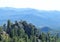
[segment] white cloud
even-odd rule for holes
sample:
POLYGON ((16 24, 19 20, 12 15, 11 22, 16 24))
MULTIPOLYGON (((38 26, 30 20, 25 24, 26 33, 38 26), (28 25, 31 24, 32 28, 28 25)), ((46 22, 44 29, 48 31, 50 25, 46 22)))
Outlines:
POLYGON ((60 10, 60 0, 0 0, 0 7, 8 7, 21 8, 33 8, 43 10, 60 10))

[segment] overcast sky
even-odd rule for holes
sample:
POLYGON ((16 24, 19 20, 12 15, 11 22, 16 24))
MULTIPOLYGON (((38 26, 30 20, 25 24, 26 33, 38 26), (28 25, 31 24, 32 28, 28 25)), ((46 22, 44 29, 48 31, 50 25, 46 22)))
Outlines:
POLYGON ((60 0, 0 0, 0 7, 8 7, 21 8, 32 8, 42 10, 60 10, 60 0))

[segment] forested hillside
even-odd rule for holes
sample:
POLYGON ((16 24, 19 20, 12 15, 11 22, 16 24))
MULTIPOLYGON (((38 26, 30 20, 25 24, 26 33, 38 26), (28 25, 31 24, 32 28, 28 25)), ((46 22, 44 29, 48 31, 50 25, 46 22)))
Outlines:
POLYGON ((58 39, 59 41, 59 37, 57 32, 55 35, 50 34, 50 32, 45 33, 40 31, 41 30, 38 30, 36 26, 31 23, 28 23, 25 21, 20 20, 22 21, 15 21, 14 23, 9 20, 8 19, 7 24, 3 24, 3 26, 0 26, 0 42, 59 42, 58 39))

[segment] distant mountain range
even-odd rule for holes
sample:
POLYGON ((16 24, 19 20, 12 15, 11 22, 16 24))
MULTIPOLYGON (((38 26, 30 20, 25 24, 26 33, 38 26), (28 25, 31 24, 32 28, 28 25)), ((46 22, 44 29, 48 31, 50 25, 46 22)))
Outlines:
POLYGON ((44 27, 40 29, 42 32, 47 32, 54 31, 50 28, 48 27, 44 27))
MULTIPOLYGON (((1 25, 5 23, 6 23, 6 22, 9 18, 12 22, 16 20, 25 20, 29 22, 29 23, 33 23, 35 25, 39 27, 46 26, 51 27, 53 29, 60 30, 60 11, 49 11, 39 10, 28 8, 10 8, 6 7, 8 8, 0 8, 0 23, 1 25)), ((45 29, 44 28, 44 30, 45 30, 45 29)))

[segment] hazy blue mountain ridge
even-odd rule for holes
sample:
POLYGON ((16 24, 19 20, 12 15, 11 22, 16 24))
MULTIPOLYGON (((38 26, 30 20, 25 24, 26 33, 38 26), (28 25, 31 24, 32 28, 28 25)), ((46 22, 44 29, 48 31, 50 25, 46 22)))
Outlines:
POLYGON ((20 20, 25 20, 29 22, 34 24, 35 25, 39 27, 44 26, 48 26, 52 28, 53 29, 58 29, 56 28, 60 29, 60 11, 47 11, 34 9, 28 8, 0 8, 0 24, 6 23, 6 22, 9 18, 11 21, 20 20))

